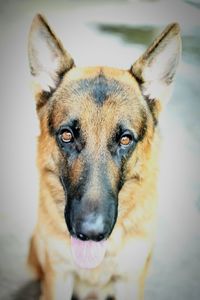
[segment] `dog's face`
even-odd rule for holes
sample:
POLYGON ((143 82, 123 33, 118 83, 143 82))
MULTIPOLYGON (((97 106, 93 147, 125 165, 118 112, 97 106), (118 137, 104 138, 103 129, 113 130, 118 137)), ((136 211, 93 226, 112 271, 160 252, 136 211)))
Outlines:
MULTIPOLYGON (((37 16, 33 22, 30 34, 29 45, 29 55, 31 70, 36 82, 36 91, 37 109, 41 124, 41 135, 39 139, 39 146, 42 158, 40 169, 49 171, 60 180, 60 185, 65 193, 65 204, 64 215, 70 234, 81 240, 87 240, 100 241, 108 238, 114 227, 118 214, 118 207, 120 199, 120 194, 130 182, 137 185, 141 184, 145 169, 151 161, 152 148, 156 138, 156 128, 162 101, 166 101, 174 76, 180 53, 180 41, 179 28, 177 24, 173 24, 168 27, 138 61, 128 71, 105 67, 77 68, 69 54, 65 51, 46 22, 41 16, 37 16)), ((122 210, 121 215, 126 214, 126 210, 122 210)))
POLYGON ((136 166, 139 162, 141 149, 138 144, 145 144, 147 139, 152 139, 154 120, 146 102, 143 98, 137 83, 133 76, 127 72, 104 68, 90 68, 82 70, 75 68, 68 72, 57 90, 52 96, 49 106, 48 123, 50 133, 57 145, 56 150, 59 161, 59 176, 66 193, 67 202, 65 212, 65 217, 70 233, 84 239, 100 240, 109 237, 117 218, 118 194, 127 180, 132 179, 139 180, 136 166))

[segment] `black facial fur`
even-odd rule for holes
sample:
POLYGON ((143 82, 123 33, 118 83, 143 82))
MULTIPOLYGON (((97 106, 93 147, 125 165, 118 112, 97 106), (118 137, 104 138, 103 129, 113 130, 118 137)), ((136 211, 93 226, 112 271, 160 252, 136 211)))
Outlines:
POLYGON ((81 151, 84 147, 85 145, 85 141, 82 135, 80 127, 79 121, 75 119, 73 119, 71 120, 65 124, 62 125, 59 129, 55 131, 55 135, 56 137, 57 143, 62 151, 67 154, 68 158, 71 154, 72 155, 76 157, 81 151), (62 133, 67 130, 71 133, 73 137, 73 141, 68 143, 64 143, 61 138, 62 133))
POLYGON ((124 126, 119 124, 117 126, 114 134, 108 143, 108 148, 114 160, 118 166, 119 167, 128 159, 134 150, 138 141, 131 130, 127 130, 124 126), (121 137, 126 136, 124 135, 128 135, 129 136, 131 141, 129 145, 126 146, 120 145, 120 141, 121 137))
MULTIPOLYGON (((69 231, 71 235, 76 235, 81 231, 81 227, 85 220, 92 214, 99 215, 103 215, 104 225, 103 238, 107 238, 111 233, 116 221, 117 217, 117 208, 118 204, 117 195, 117 191, 113 191, 109 182, 109 180, 104 169, 104 165, 101 165, 98 176, 99 176, 99 185, 101 186, 101 190, 100 195, 98 192, 98 198, 95 198, 93 188, 90 190, 91 172, 94 162, 89 161, 85 164, 78 181, 79 182, 73 183, 70 178, 70 167, 68 174, 60 176, 60 179, 66 194, 67 200, 64 213, 67 226, 69 231)), ((90 238, 98 241, 98 236, 94 236, 90 238)))
POLYGON ((120 94, 122 98, 125 97, 125 93, 124 89, 118 81, 113 79, 107 79, 104 75, 100 73, 99 75, 94 78, 90 79, 83 79, 78 81, 74 88, 76 92, 84 95, 85 92, 90 94, 90 95, 95 102, 96 104, 101 105, 107 100, 109 96, 113 96, 116 94, 120 94))

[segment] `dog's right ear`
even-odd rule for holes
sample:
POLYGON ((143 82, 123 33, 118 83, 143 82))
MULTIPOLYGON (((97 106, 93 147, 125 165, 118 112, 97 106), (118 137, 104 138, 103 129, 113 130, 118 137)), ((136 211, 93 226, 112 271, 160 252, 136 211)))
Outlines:
POLYGON ((74 62, 70 55, 63 47, 61 43, 53 32, 45 19, 42 15, 39 14, 34 17, 31 27, 29 35, 28 48, 28 54, 31 73, 33 75, 34 83, 36 84, 37 92, 45 92, 50 93, 54 91, 57 87, 64 73, 66 72, 74 66, 74 62))
POLYGON ((169 99, 170 95, 173 81, 174 81, 176 71, 180 60, 181 52, 181 45, 180 28, 177 23, 173 23, 168 25, 165 29, 155 40, 141 57, 133 64, 131 68, 131 72, 138 81, 140 85, 143 94, 148 102, 148 103, 159 102, 165 104, 169 99))

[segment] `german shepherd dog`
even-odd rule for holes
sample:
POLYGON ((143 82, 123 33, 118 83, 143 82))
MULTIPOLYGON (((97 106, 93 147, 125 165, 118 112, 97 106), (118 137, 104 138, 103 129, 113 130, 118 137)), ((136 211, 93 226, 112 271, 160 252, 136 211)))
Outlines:
POLYGON ((49 300, 90 299, 105 299, 128 300, 144 299, 144 283, 152 253, 154 242, 156 218, 159 139, 158 119, 160 111, 169 98, 181 50, 180 26, 175 23, 169 25, 138 60, 127 71, 104 66, 78 68, 71 56, 63 47, 43 16, 35 15, 30 31, 28 49, 30 68, 33 78, 37 112, 40 123, 40 134, 38 140, 38 157, 37 161, 40 174, 40 194, 37 225, 32 236, 28 261, 42 281, 42 292, 41 299, 49 300))

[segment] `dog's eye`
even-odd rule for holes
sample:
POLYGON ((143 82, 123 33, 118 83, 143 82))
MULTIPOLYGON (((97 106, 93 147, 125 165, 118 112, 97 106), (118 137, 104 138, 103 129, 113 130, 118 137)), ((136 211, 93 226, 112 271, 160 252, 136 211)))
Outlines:
POLYGON ((62 142, 67 143, 69 143, 73 141, 73 137, 72 133, 68 130, 66 130, 62 132, 60 136, 62 141, 62 142))
POLYGON ((124 135, 121 137, 119 142, 121 146, 127 146, 131 144, 132 140, 133 140, 131 135, 127 134, 128 135, 124 135))

